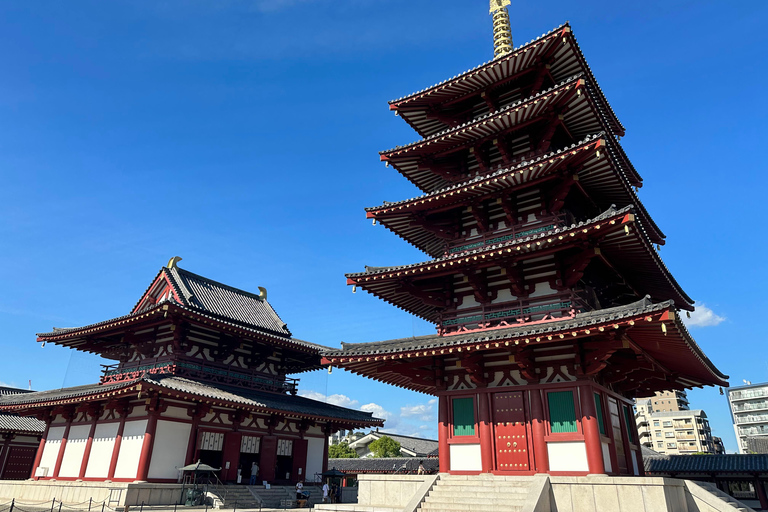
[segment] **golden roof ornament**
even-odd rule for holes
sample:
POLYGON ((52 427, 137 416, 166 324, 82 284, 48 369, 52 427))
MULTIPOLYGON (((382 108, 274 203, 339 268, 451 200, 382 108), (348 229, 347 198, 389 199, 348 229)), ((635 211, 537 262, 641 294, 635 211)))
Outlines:
POLYGON ((495 60, 513 51, 513 44, 511 32, 511 28, 507 6, 511 4, 511 0, 490 0, 490 13, 493 17, 494 53, 495 60))

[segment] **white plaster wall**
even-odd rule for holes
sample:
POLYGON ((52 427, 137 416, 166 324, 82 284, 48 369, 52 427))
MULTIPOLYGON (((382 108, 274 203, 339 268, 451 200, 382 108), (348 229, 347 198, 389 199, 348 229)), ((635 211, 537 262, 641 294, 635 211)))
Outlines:
POLYGON ((119 423, 110 423, 97 425, 94 435, 92 447, 85 475, 86 478, 106 478, 108 475, 109 467, 117 433, 119 427, 119 423))
POLYGON ((39 468, 40 467, 48 467, 48 476, 52 476, 61 443, 65 429, 65 427, 51 427, 49 430, 39 468))
POLYGON ((143 441, 144 434, 146 430, 147 420, 126 421, 123 433, 115 474, 115 478, 136 478, 138 469, 138 465, 143 441))
POLYGON ((90 431, 90 425, 80 425, 76 426, 72 426, 69 433, 59 474, 60 477, 78 477, 82 463, 85 449, 90 431))
POLYGON ((159 420, 153 445, 152 455, 148 474, 148 478, 157 479, 176 479, 178 475, 178 468, 184 465, 191 429, 191 424, 159 420))
POLYGON ((610 454, 610 444, 602 441, 602 453, 603 457, 604 465, 606 472, 612 472, 612 466, 610 454))
POLYGON ((452 444, 450 447, 450 471, 482 471, 481 453, 480 444, 452 444))
POLYGON ((551 442, 547 443, 550 471, 583 471, 585 472, 589 470, 585 445, 584 441, 575 441, 571 442, 551 442))
POLYGON ((187 409, 180 407, 169 406, 165 412, 163 412, 163 416, 165 417, 189 420, 190 418, 187 413, 187 409))
POLYGON ((314 481, 315 473, 321 473, 323 464, 324 442, 325 442, 324 438, 306 438, 308 442, 307 453, 307 457, 306 474, 305 479, 308 481, 314 481))

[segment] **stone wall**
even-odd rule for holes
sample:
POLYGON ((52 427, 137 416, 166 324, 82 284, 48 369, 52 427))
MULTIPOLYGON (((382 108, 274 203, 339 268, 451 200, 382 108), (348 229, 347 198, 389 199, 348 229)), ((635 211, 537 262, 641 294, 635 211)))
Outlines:
POLYGON ((0 481, 0 500, 5 501, 13 499, 23 502, 37 502, 57 500, 69 504, 78 504, 87 503, 91 498, 95 504, 106 500, 111 507, 130 505, 139 505, 143 502, 147 505, 171 505, 179 502, 182 492, 182 484, 125 483, 54 481, 7 481, 0 481))
POLYGON ((426 480, 435 477, 426 475, 380 475, 369 474, 358 476, 358 505, 364 505, 383 506, 393 508, 403 508, 426 480))
POLYGON ((551 476, 550 481, 552 496, 558 512, 654 512, 659 511, 688 512, 684 481, 669 478, 649 477, 610 477, 606 476, 564 477, 551 476))

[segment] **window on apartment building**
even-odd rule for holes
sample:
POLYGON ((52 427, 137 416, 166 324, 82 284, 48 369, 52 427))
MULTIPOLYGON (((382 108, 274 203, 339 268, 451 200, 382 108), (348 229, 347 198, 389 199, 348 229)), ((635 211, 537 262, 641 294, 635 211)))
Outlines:
POLYGON ((664 443, 662 442, 657 442, 657 446, 658 448, 662 448, 664 447, 664 443))
POLYGON ((675 443, 667 443, 667 448, 674 449, 678 448, 677 447, 677 444, 675 443))
POLYGON ((659 427, 660 425, 660 421, 655 419, 653 423, 654 427, 659 427))
POLYGON ((663 423, 663 427, 672 427, 672 421, 664 421, 663 423))
POLYGON ((655 437, 662 437, 662 435, 661 431, 655 431, 655 437))
POLYGON ((675 436, 674 432, 665 432, 664 435, 664 437, 669 438, 674 438, 675 436))

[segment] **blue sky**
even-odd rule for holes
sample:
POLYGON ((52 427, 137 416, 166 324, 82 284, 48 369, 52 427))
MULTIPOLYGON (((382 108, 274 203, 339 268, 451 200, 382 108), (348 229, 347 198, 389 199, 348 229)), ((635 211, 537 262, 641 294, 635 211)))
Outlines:
MULTIPOLYGON (((199 0, 35 2, 10 0, 0 3, 0 293, 0 382, 43 390, 97 381, 99 360, 54 346, 38 347, 34 333, 95 322, 127 313, 161 266, 174 254, 184 257, 181 267, 247 290, 267 286, 272 303, 297 337, 331 346, 432 333, 432 327, 362 292, 353 295, 342 274, 371 265, 403 264, 427 259, 394 235, 364 219, 363 207, 416 196, 416 188, 379 162, 377 152, 419 138, 387 109, 387 101, 414 92, 482 63, 493 55, 487 1, 321 0, 199 0)), ((660 255, 700 307, 691 333, 732 383, 768 381, 768 358, 761 321, 766 312, 765 234, 765 92, 768 3, 756 1, 582 2, 513 0, 511 16, 516 47, 569 20, 597 79, 628 132, 622 143, 646 183, 639 195, 669 239, 660 255)), ((436 436, 436 407, 430 398, 336 371, 301 375, 303 392, 387 416, 389 427, 405 434, 436 436)), ((714 388, 690 392, 691 406, 705 409, 729 451, 736 448, 727 403, 714 388)))

